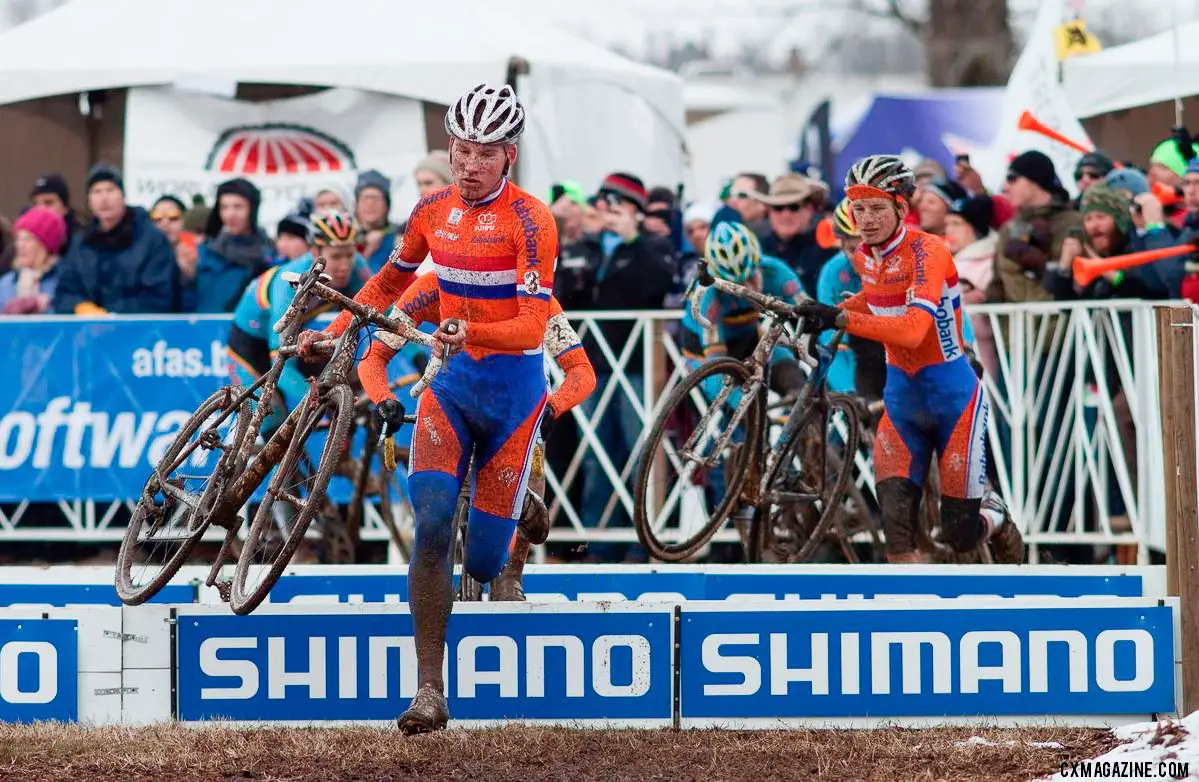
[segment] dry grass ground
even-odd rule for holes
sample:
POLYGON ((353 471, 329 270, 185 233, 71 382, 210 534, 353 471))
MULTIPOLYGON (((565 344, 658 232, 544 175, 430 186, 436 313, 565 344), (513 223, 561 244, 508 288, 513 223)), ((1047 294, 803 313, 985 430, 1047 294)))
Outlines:
POLYGON ((1096 757, 1116 744, 1109 731, 1059 728, 1007 730, 970 728, 927 730, 887 729, 867 731, 595 731, 516 726, 484 731, 453 731, 406 739, 393 730, 360 729, 275 729, 184 728, 179 726, 86 728, 48 724, 31 726, 0 725, 0 779, 51 782, 55 780, 167 780, 175 782, 198 780, 431 780, 482 781, 695 780, 703 782, 797 780, 857 780, 915 782, 930 780, 1033 780, 1057 772, 1062 761, 1096 757), (973 736, 982 736, 998 746, 957 745, 973 736), (1028 742, 1057 742, 1062 747, 1033 747, 1028 742))

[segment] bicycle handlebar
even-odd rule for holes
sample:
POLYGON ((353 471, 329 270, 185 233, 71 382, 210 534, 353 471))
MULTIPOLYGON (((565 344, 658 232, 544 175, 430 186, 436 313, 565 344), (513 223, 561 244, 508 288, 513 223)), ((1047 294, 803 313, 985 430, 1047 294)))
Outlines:
MULTIPOLYGON (((772 313, 786 319, 795 321, 797 326, 802 324, 803 318, 798 315, 795 306, 775 297, 767 295, 744 286, 714 277, 704 269, 696 278, 689 300, 692 318, 705 329, 714 329, 713 324, 700 311, 700 304, 706 288, 714 286, 717 290, 748 301, 761 311, 772 313)), ((806 341, 801 338, 787 340, 795 351, 799 360, 813 368, 819 364, 812 352, 816 335, 812 333, 806 341)))
MULTIPOLYGON (((283 279, 297 289, 297 293, 285 314, 275 326, 277 332, 281 332, 295 312, 306 306, 310 296, 314 295, 353 313, 358 319, 377 326, 400 337, 406 341, 415 341, 433 350, 430 360, 421 377, 412 387, 410 394, 415 399, 427 388, 432 379, 442 368, 444 357, 436 348, 440 341, 420 331, 413 325, 388 317, 374 308, 358 302, 327 285, 332 278, 323 273, 324 259, 318 258, 310 271, 302 275, 294 272, 282 272, 283 279)), ((295 346, 279 350, 280 355, 295 355, 297 350, 295 346)), ((327 340, 316 343, 313 347, 317 350, 332 350, 324 347, 331 342, 327 340)), ((450 335, 457 332, 456 324, 450 323, 446 330, 450 335)))

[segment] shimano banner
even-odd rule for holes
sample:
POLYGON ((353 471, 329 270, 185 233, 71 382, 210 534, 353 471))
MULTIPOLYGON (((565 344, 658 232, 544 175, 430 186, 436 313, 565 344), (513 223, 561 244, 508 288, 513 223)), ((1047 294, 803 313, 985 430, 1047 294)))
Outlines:
MULTIPOLYGON (((668 602, 690 600, 844 600, 882 598, 929 598, 1049 596, 1068 597, 1105 596, 1164 596, 1164 572, 1150 568, 1106 568, 1042 567, 1033 572, 1021 567, 987 567, 843 566, 637 566, 529 565, 522 582, 528 599, 535 602, 602 601, 668 602)), ((283 574, 269 596, 271 603, 398 603, 407 601, 407 576, 398 570, 365 566, 344 568, 296 568, 283 574)))
MULTIPOLYGON (((138 497, 148 475, 197 406, 227 380, 225 342, 230 327, 227 316, 85 319, 81 318, 0 318, 0 348, 13 374, 0 388, 0 502, 47 501, 79 499, 110 500, 138 497)), ((349 482, 338 478, 330 487, 336 500, 348 495, 349 482)), ((396 373, 404 370, 393 361, 396 373)), ((400 431, 401 444, 408 432, 400 431)))
MULTIPOLYGON (((407 610, 340 606, 330 609, 266 608, 248 617, 230 616, 221 609, 187 608, 178 612, 178 718, 185 721, 221 719, 265 721, 378 721, 395 719, 416 692, 416 663, 411 618, 407 610)), ((444 673, 450 709, 455 720, 543 720, 598 721, 644 726, 669 724, 672 716, 672 607, 483 605, 457 604, 449 625, 444 673)))
POLYGON ((682 606, 681 648, 681 715, 692 725, 736 720, 924 716, 1142 714, 1173 712, 1175 656, 1173 610, 1154 600, 1081 600, 1069 606, 1053 600, 1026 599, 1018 601, 897 602, 881 611, 878 604, 741 605, 737 611, 721 606, 692 604, 682 606))
POLYGON ((29 722, 45 720, 72 721, 78 719, 78 623, 74 619, 0 619, 0 722, 29 722))

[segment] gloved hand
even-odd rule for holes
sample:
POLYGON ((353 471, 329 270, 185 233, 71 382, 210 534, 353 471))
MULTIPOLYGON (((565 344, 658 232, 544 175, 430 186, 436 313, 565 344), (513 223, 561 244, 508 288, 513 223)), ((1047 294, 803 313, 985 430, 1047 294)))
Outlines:
POLYGON ((547 408, 541 422, 540 429, 540 436, 543 443, 547 443, 550 437, 556 422, 556 416, 551 406, 547 405, 547 408))
POLYGON ((314 348, 315 344, 328 338, 328 336, 325 332, 317 330, 305 330, 300 332, 297 338, 297 354, 304 359, 309 359, 316 355, 314 348))
POLYGON ((405 409, 398 399, 392 398, 384 401, 377 405, 375 411, 376 420, 381 426, 386 425, 388 434, 392 435, 400 429, 404 422, 405 409))
POLYGON ((802 334, 818 334, 841 327, 847 322, 847 314, 842 309, 814 301, 810 301, 796 306, 796 314, 803 319, 800 328, 802 334))

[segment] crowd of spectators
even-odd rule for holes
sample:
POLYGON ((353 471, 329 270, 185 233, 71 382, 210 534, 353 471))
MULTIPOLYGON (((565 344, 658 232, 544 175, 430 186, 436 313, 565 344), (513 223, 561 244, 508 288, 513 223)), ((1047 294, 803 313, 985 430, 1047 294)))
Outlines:
MULTIPOLYGON (((84 183, 86 215, 77 208, 65 178, 51 173, 34 182, 27 207, 11 223, 0 217, 0 310, 3 314, 216 313, 231 311, 247 284, 268 267, 307 253, 306 217, 314 210, 335 208, 355 213, 363 228, 362 254, 374 271, 384 265, 405 227, 391 221, 391 180, 378 170, 361 172, 351 196, 329 188, 313 194, 268 232, 259 223, 260 192, 252 182, 238 178, 220 184, 210 209, 198 195, 166 195, 147 208, 127 203, 121 173, 103 162, 92 168, 84 183)), ((1075 283, 1072 266, 1076 257, 1104 257, 1189 242, 1199 229, 1199 162, 1189 136, 1181 130, 1158 146, 1144 168, 1094 152, 1083 157, 1073 172, 1058 172, 1046 155, 1032 150, 1012 158, 1001 193, 988 192, 965 157, 949 173, 931 159, 916 166, 918 186, 909 222, 943 238, 956 258, 966 313, 977 304, 1126 298, 1199 300, 1199 275, 1187 274, 1183 254, 1101 276, 1085 286, 1075 283), (1071 174, 1081 195, 1072 199, 1060 179, 1071 174)), ((627 312, 678 307, 700 261, 709 230, 717 221, 742 221, 759 236, 763 251, 795 269, 806 294, 834 303, 861 286, 851 263, 852 235, 820 231, 836 206, 829 185, 796 168, 772 178, 754 171, 731 176, 716 202, 689 201, 680 187, 650 186, 632 172, 612 172, 592 190, 570 180, 556 183, 546 197, 560 230, 560 252, 554 291, 567 311, 627 312)), ((618 472, 634 457, 643 424, 632 400, 642 396, 645 384, 643 350, 654 345, 633 319, 604 319, 584 339, 599 385, 584 407, 594 422, 594 438, 618 472)), ((629 524, 595 448, 589 446, 581 465, 581 488, 575 498, 584 525, 629 524)), ((858 340, 829 379, 836 389, 876 398, 881 392, 882 350, 858 340)), ((434 151, 413 172, 421 195, 450 183, 448 154, 434 151)), ((999 378, 999 356, 989 319, 975 316, 973 349, 986 372, 999 378)), ((638 548, 592 546, 587 556, 604 561, 642 558, 638 548)), ((559 427, 550 454, 573 453, 583 436, 571 427, 559 427)), ((1117 376, 1109 385, 1121 397, 1117 376)))

